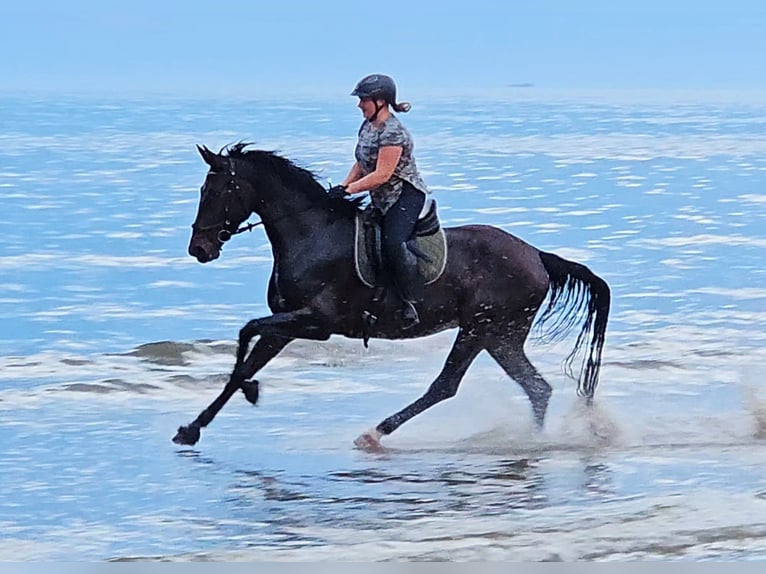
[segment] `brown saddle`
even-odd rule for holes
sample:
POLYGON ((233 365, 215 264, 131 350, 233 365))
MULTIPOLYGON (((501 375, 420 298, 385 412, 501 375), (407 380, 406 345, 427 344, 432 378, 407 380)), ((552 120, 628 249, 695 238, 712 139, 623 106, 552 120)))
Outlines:
MULTIPOLYGON (((369 287, 384 287, 388 284, 382 251, 380 219, 380 212, 372 207, 357 214, 355 241, 355 265, 358 278, 369 287)), ((432 201, 428 213, 418 221, 412 238, 407 241, 408 248, 416 256, 418 271, 425 286, 434 282, 441 276, 446 266, 447 254, 447 244, 445 234, 439 223, 436 208, 436 202, 432 201)))

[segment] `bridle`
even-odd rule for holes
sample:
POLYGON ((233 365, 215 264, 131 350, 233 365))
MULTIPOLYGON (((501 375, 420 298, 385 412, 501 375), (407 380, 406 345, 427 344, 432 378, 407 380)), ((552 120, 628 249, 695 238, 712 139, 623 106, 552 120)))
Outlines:
MULTIPOLYGON (((230 201, 225 201, 224 208, 224 220, 216 223, 202 226, 194 223, 191 228, 196 232, 204 232, 218 228, 219 230, 216 236, 220 243, 226 243, 235 235, 243 233, 263 224, 262 221, 246 224, 234 229, 230 217, 230 201)), ((250 211, 247 207, 241 195, 236 171, 233 163, 229 157, 228 163, 229 167, 228 173, 230 179, 224 192, 226 198, 232 195, 236 198, 244 213, 249 215, 250 211)), ((208 175, 220 174, 220 172, 211 169, 208 173, 208 175)))
MULTIPOLYGON (((230 202, 226 201, 224 208, 224 220, 216 223, 202 226, 195 223, 190 227, 196 232, 205 232, 218 228, 219 230, 216 236, 219 242, 223 244, 227 242, 235 235, 250 231, 256 227, 265 224, 262 220, 254 223, 247 223, 233 229, 232 221, 229 216, 230 210, 230 202)), ((233 195, 248 218, 251 212, 247 207, 241 195, 237 175, 232 158, 228 158, 228 174, 230 178, 225 191, 226 197, 233 195)), ((292 216, 295 214, 288 214, 273 221, 277 222, 292 216)), ((211 168, 207 175, 213 175, 222 173, 211 168)), ((298 213, 311 209, 311 206, 307 209, 301 210, 298 213)))

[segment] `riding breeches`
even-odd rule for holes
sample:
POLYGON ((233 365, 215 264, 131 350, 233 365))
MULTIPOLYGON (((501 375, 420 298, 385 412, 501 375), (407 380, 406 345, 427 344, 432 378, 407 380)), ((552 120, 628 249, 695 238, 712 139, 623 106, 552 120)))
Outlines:
POLYGON ((383 254, 386 264, 403 301, 411 302, 419 298, 421 287, 417 269, 417 260, 415 256, 408 248, 406 243, 413 235, 414 230, 426 198, 424 194, 409 184, 405 182, 401 195, 395 204, 389 208, 383 219, 382 226, 382 240, 383 254))
POLYGON ((384 215, 382 223, 382 238, 384 254, 388 251, 390 246, 401 244, 411 238, 426 198, 425 194, 412 186, 409 182, 404 182, 401 194, 397 202, 392 205, 384 215))

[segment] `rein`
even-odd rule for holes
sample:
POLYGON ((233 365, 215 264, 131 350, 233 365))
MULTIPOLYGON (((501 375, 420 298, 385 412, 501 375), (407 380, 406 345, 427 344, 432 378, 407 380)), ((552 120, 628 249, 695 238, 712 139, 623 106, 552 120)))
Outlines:
POLYGON ((220 228, 216 237, 222 244, 227 242, 234 236, 249 231, 260 225, 263 225, 263 221, 259 221, 254 223, 247 223, 233 231, 226 228, 230 223, 227 219, 224 221, 209 225, 203 226, 192 224, 192 229, 199 232, 203 232, 211 230, 211 229, 220 228))
MULTIPOLYGON (((263 220, 253 223, 247 223, 243 225, 236 230, 231 232, 224 228, 219 231, 217 236, 220 242, 224 243, 228 241, 235 235, 250 231, 256 227, 264 224, 263 220)), ((274 223, 284 220, 294 215, 303 213, 317 207, 313 205, 304 209, 275 219, 274 223)), ((201 231, 208 230, 221 224, 217 224, 211 226, 199 227, 195 228, 201 231)))
POLYGON ((233 236, 249 231, 258 226, 263 224, 262 220, 254 223, 248 223, 240 227, 236 231, 230 232, 224 228, 220 230, 217 235, 218 240, 224 243, 230 240, 233 236))

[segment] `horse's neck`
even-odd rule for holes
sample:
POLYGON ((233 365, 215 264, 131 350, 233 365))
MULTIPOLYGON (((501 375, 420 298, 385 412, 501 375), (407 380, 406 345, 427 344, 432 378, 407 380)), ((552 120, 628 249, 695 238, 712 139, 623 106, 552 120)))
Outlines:
MULTIPOLYGON (((322 205, 299 190, 284 188, 277 193, 272 193, 268 202, 255 211, 261 219, 268 237, 273 247, 281 252, 299 253, 304 250, 308 256, 323 244, 336 242, 334 234, 328 230, 338 228, 333 222, 344 218, 332 214, 322 205)), ((352 220, 348 225, 354 225, 352 220)))
POLYGON ((286 186, 277 180, 275 175, 273 181, 269 178, 262 180, 250 180, 249 182, 254 192, 248 198, 247 206, 263 223, 266 228, 283 228, 284 220, 295 220, 310 208, 313 202, 305 193, 291 186, 286 186))
POLYGON ((273 246, 283 251, 296 251, 307 250, 306 256, 315 253, 325 245, 337 244, 340 231, 347 225, 350 230, 353 226, 353 222, 345 222, 345 218, 339 218, 335 221, 331 220, 328 213, 322 211, 322 207, 313 207, 307 211, 290 214, 283 218, 269 223, 264 222, 264 227, 268 237, 273 246))

